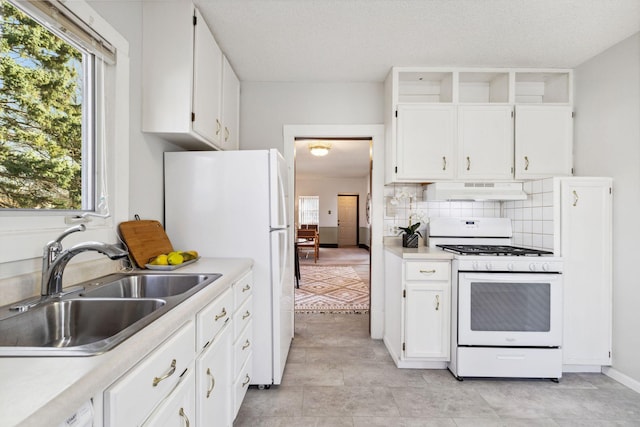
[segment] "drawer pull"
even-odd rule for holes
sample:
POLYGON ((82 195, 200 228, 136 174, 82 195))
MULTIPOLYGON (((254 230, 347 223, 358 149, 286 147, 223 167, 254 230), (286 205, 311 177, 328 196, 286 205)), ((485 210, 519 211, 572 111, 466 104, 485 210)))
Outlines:
POLYGON ((224 141, 227 142, 229 138, 230 134, 229 130, 225 125, 225 136, 224 141))
POLYGON ((250 341, 247 339, 245 343, 242 347, 242 350, 244 350, 250 346, 250 341))
POLYGON ((435 306, 435 310, 437 311, 439 310, 440 302, 439 295, 436 295, 435 298, 436 303, 435 306))
POLYGON ((167 373, 160 377, 155 377, 153 380, 153 387, 155 387, 162 381, 168 378, 175 373, 176 369, 176 359, 173 359, 171 363, 170 367, 167 373))
POLYGON ((216 136, 220 134, 221 128, 221 123, 219 119, 216 119, 216 136))
POLYGON ((206 398, 209 398, 215 386, 215 379, 211 372, 210 368, 208 368, 206 373, 207 375, 210 379, 210 386, 208 390, 207 391, 206 398))
POLYGON ((249 385, 250 379, 250 378, 248 374, 246 374, 246 378, 244 382, 242 383, 242 387, 245 387, 248 383, 249 385))
POLYGON ((218 315, 215 316, 214 321, 218 321, 218 320, 227 316, 226 308, 224 307, 223 306, 222 312, 218 315))
POLYGON ((436 269, 426 270, 421 270, 423 269, 419 270, 420 273, 425 274, 432 274, 436 272, 436 269))
POLYGON ((249 317, 251 316, 249 315, 251 315, 249 311, 247 310, 245 314, 242 317, 243 320, 249 317))
POLYGON ((185 426, 188 427, 190 426, 190 422, 189 419, 186 414, 183 408, 180 408, 179 413, 180 417, 184 419, 185 423, 185 426))
POLYGON ((246 285, 242 288, 242 292, 249 291, 251 288, 252 287, 248 284, 246 285))

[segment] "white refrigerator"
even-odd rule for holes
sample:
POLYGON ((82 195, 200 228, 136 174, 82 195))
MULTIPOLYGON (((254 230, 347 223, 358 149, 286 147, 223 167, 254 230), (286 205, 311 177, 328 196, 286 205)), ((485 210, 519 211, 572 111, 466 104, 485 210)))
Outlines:
POLYGON ((253 376, 250 384, 262 386, 281 383, 283 372, 294 331, 294 278, 291 230, 287 209, 289 205, 288 174, 286 162, 276 149, 265 150, 186 152, 165 153, 164 177, 165 189, 165 227, 174 247, 183 250, 196 250, 204 257, 245 257, 254 259, 253 328, 253 376))

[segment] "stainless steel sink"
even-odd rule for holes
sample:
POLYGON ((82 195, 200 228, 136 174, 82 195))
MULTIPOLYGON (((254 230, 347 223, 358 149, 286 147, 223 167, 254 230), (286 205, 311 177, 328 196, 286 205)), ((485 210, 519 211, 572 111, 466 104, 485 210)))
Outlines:
POLYGON ((11 357, 38 356, 90 356, 108 351, 136 333, 171 309, 220 277, 220 274, 164 274, 136 272, 113 274, 73 286, 81 290, 62 296, 51 297, 16 305, 27 311, 15 312, 8 307, 0 307, 0 356, 11 357))
POLYGON ((217 274, 164 274, 142 273, 134 273, 130 274, 116 274, 106 277, 86 286, 84 291, 79 296, 90 297, 127 298, 162 298, 175 296, 183 294, 197 287, 203 283, 209 281, 213 275, 213 280, 217 279, 221 275, 217 274))

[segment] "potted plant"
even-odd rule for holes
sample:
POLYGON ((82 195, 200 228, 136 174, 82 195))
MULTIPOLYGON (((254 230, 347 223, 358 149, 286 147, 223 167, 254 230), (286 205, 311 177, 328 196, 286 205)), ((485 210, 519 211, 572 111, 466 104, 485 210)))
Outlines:
POLYGON ((402 246, 409 248, 417 248, 419 243, 418 236, 422 237, 422 235, 418 229, 421 223, 418 222, 413 224, 410 223, 408 227, 400 227, 398 228, 404 232, 402 236, 402 246))

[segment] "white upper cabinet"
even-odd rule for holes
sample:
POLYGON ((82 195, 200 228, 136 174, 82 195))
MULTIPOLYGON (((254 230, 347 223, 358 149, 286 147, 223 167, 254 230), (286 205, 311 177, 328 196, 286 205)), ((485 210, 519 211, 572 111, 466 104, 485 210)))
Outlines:
POLYGON ((421 105, 403 104, 398 106, 398 117, 397 178, 405 180, 417 180, 427 177, 431 179, 445 179, 454 177, 455 111, 455 107, 448 105, 421 105))
POLYGON ((157 134, 170 141, 189 149, 238 149, 239 81, 215 40, 209 27, 197 9, 189 2, 143 2, 142 123, 142 131, 157 134))
POLYGON ((393 67, 385 82, 386 123, 385 182, 431 182, 441 180, 508 180, 570 175, 572 169, 571 70, 465 69, 437 69, 414 67, 393 67))
POLYGON ((458 123, 459 169, 458 176, 465 179, 510 179, 513 175, 513 120, 512 115, 513 111, 511 106, 459 106, 458 111, 458 123))
POLYGON ((226 57, 223 57, 222 82, 222 120, 223 127, 220 144, 224 150, 237 150, 239 147, 239 115, 240 93, 240 84, 239 80, 226 57))

